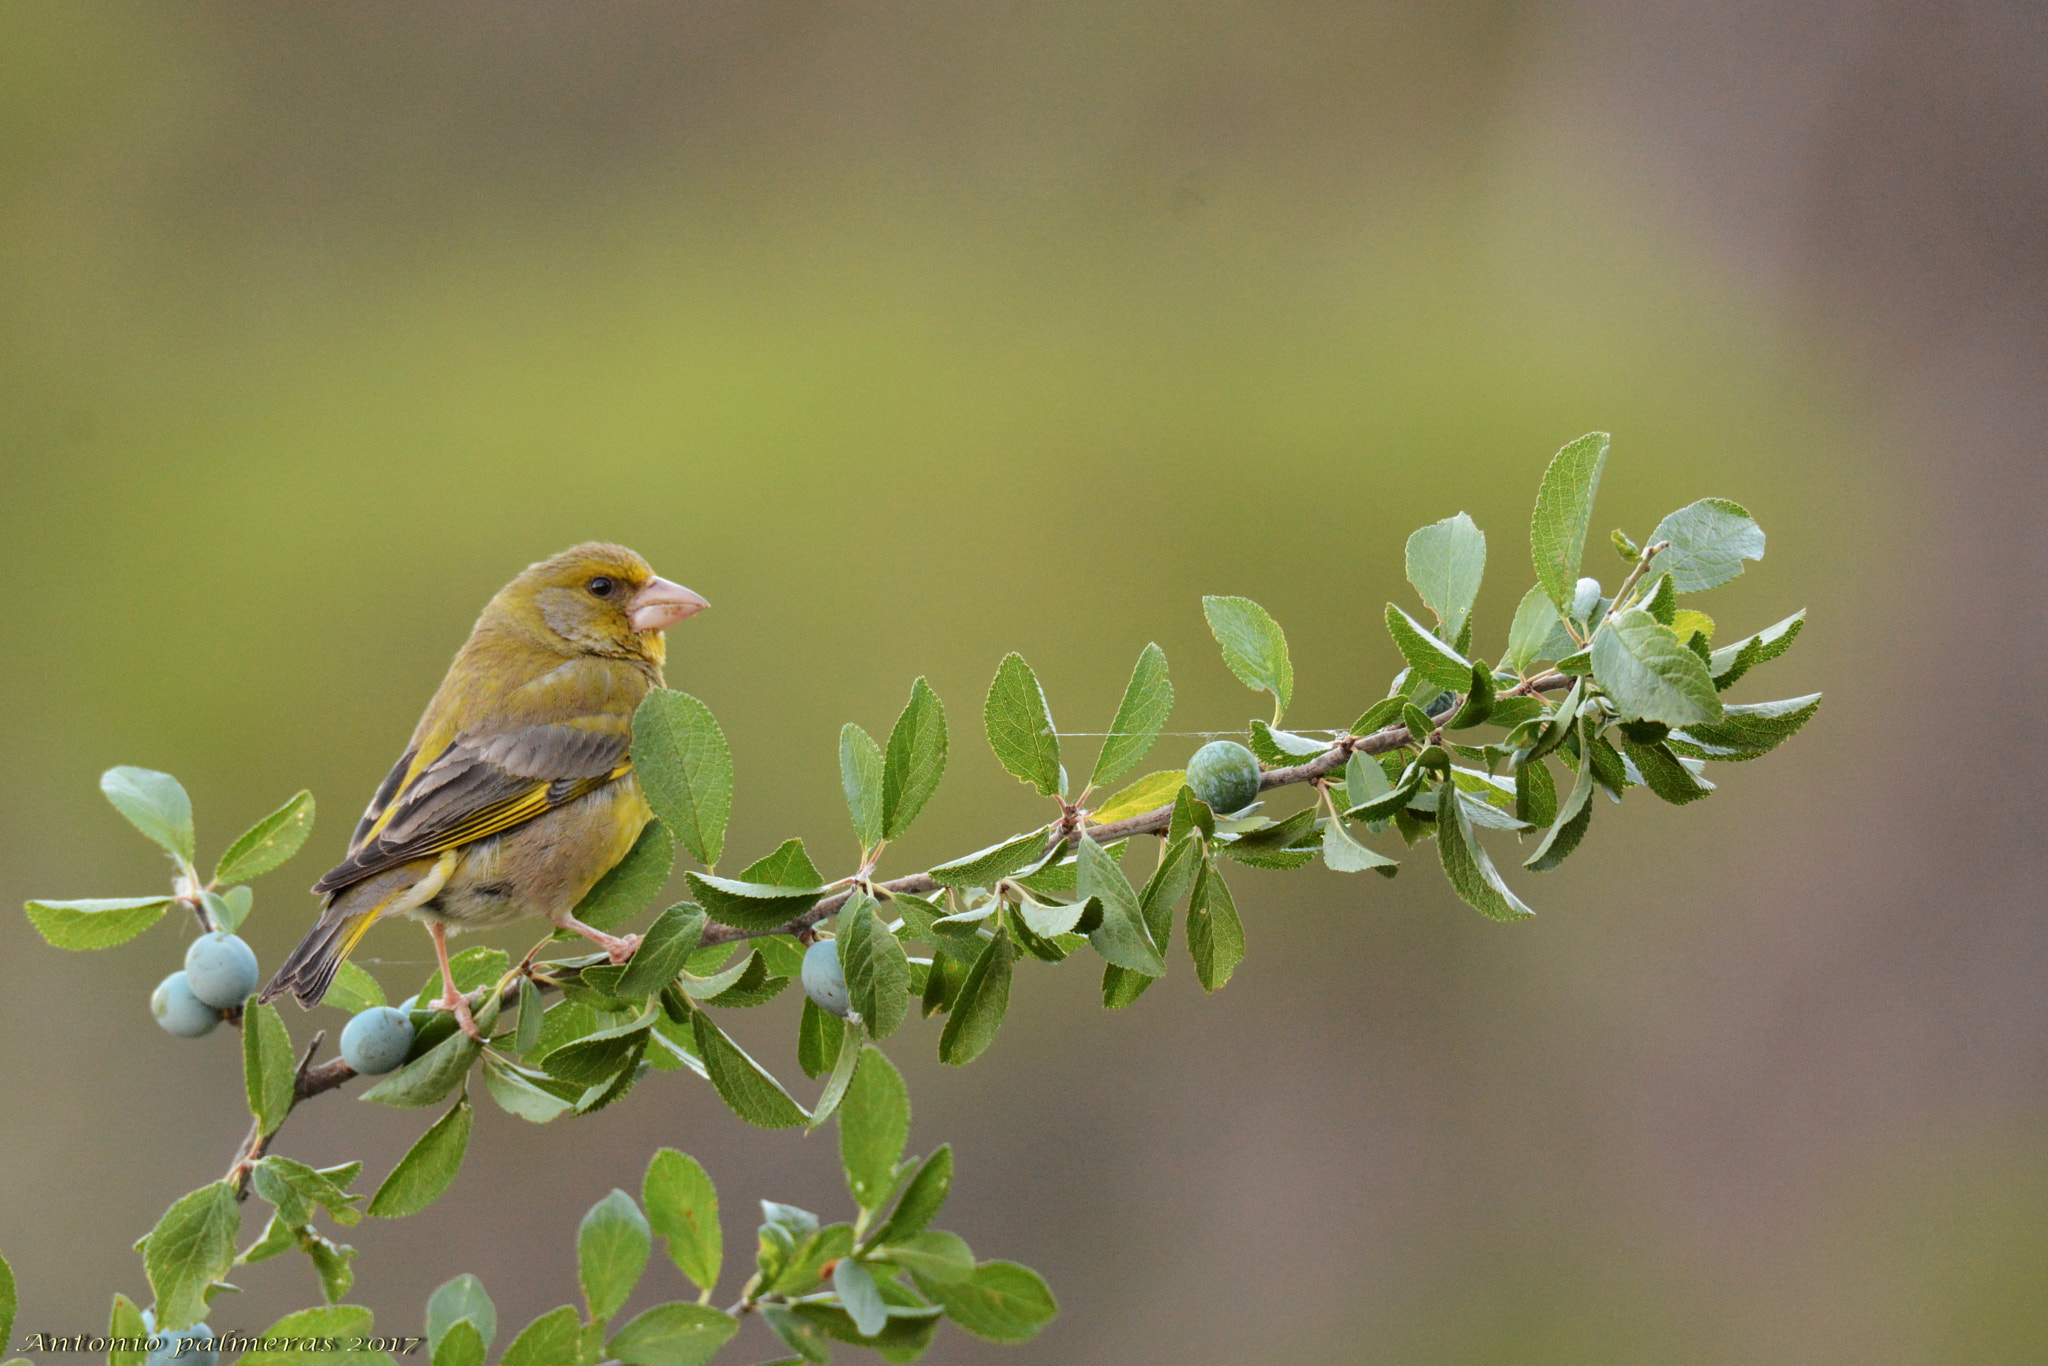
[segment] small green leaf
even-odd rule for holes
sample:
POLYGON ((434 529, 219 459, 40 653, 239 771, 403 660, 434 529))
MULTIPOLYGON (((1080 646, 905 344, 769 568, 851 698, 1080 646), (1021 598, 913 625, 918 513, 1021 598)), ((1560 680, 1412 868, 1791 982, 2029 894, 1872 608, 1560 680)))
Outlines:
POLYGON ((801 1013, 798 1051, 799 1063, 806 1076, 815 1079, 833 1069, 844 1040, 847 1025, 839 1016, 823 1010, 807 996, 801 1013))
POLYGON ((587 1211, 578 1228, 577 1245, 579 1276, 591 1320, 609 1320, 625 1303, 643 1273, 651 1251, 652 1234, 649 1222, 629 1195, 615 1188, 587 1211))
POLYGON ((1048 827, 1042 827, 931 869, 928 874, 943 887, 991 886, 997 881, 1042 860, 1047 849, 1048 827))
POLYGON ((739 880, 751 883, 798 888, 820 886, 824 880, 807 853, 801 838, 790 838, 769 854, 751 864, 742 871, 739 880))
MULTIPOLYGON (((861 1054, 858 1026, 848 1025, 845 1029, 845 1037, 841 1039, 825 1085, 809 1116, 805 1129, 807 1136, 835 1116, 855 1075, 861 1054)), ((835 1024, 840 1023, 837 1017, 827 1015, 835 1024)))
POLYGON ((456 1321, 430 1349, 430 1366, 484 1366, 487 1347, 477 1326, 470 1319, 464 1318, 456 1321))
POLYGON ((841 730, 839 751, 842 786, 858 842, 863 850, 870 850, 882 842, 884 829, 883 792, 883 756, 876 742, 857 724, 848 722, 841 730))
POLYGON ((880 1333, 888 1322, 888 1312, 872 1274, 865 1267, 851 1257, 844 1257, 835 1262, 832 1279, 834 1289, 861 1336, 870 1337, 880 1333))
POLYGON ((299 1311, 284 1316, 254 1337, 270 1343, 295 1338, 304 1345, 282 1345, 276 1350, 255 1350, 240 1357, 237 1366, 346 1366, 353 1361, 380 1364, 392 1360, 386 1353, 346 1351, 346 1340, 361 1338, 371 1331, 374 1320, 370 1309, 354 1305, 331 1305, 299 1311), (324 1339, 325 1351, 306 1341, 310 1339, 324 1339))
POLYGON ((1647 744, 1625 743, 1623 749, 1651 791, 1666 802, 1682 805, 1710 795, 1715 786, 1690 771, 1665 743, 1647 744))
POLYGON ((66 901, 35 900, 25 903, 25 912, 39 933, 55 948, 79 951, 109 948, 129 941, 159 921, 172 901, 167 896, 66 901))
POLYGON ((1354 721, 1349 729, 1349 734, 1353 736, 1367 736, 1399 723, 1407 701, 1405 695, 1395 695, 1383 699, 1369 708, 1354 721))
POLYGON ((1042 795, 1050 796, 1061 791, 1062 783, 1058 736, 1053 726, 1045 696, 1034 672, 1021 656, 1013 652, 1002 659, 985 701, 984 718, 987 739, 1003 768, 1018 780, 1034 787, 1042 795))
POLYGON ((924 1161, 906 1184, 893 1212, 871 1237, 870 1242, 878 1244, 903 1241, 914 1237, 923 1230, 942 1208, 948 1196, 953 1175, 953 1162, 950 1145, 943 1145, 924 1161))
POLYGON ((964 1065, 980 1055, 992 1041, 1006 1013, 1015 952, 1008 932, 999 929, 972 966, 942 1030, 938 1048, 941 1060, 952 1065, 964 1065))
POLYGON ((875 1209, 895 1188, 896 1168, 902 1156, 910 1121, 909 1097, 899 1072, 879 1049, 863 1044, 853 1079, 839 1108, 838 1125, 841 1157, 851 1194, 862 1209, 875 1209))
POLYGON ((670 878, 674 859, 673 838, 664 824, 657 820, 646 825, 624 859, 603 875, 575 907, 574 917, 597 929, 611 931, 637 915, 650 904, 670 878))
POLYGON ((1164 652, 1153 642, 1142 650, 1096 762, 1089 784, 1098 787, 1118 780, 1141 760, 1156 741, 1172 710, 1174 696, 1164 652))
POLYGON ((946 1315, 962 1328, 979 1338, 1002 1343, 1019 1343, 1034 1337, 1057 1313, 1057 1304, 1042 1278, 1028 1267, 1005 1261, 992 1261, 981 1264, 966 1280, 948 1283, 918 1277, 919 1290, 945 1307, 946 1315))
POLYGON ((803 1126, 808 1116, 777 1080, 734 1043, 700 1010, 693 1015, 691 1023, 699 1054, 715 1088, 735 1114, 749 1124, 770 1129, 803 1126))
POLYGON ((310 833, 314 823, 315 805, 311 792, 301 791, 234 841, 217 864, 213 881, 223 885, 244 882, 280 866, 297 852, 310 833))
POLYGON ((605 1349, 611 1357, 630 1366, 703 1366, 738 1332, 739 1324, 732 1316, 708 1306, 681 1302, 673 1302, 653 1307, 638 1315, 613 1336, 605 1349))
POLYGON ((642 1197, 652 1229, 667 1239, 668 1254, 681 1272, 706 1293, 715 1288, 722 1266, 722 1238, 717 1189, 695 1158, 671 1148, 661 1148, 653 1155, 643 1182, 642 1197))
MULTIPOLYGON (((1638 604, 1662 625, 1674 627, 1677 612, 1676 593, 1671 576, 1659 573, 1642 594, 1638 604)), ((1686 637, 1674 629, 1674 633, 1682 640, 1686 637)))
POLYGON ((414 1107, 434 1104, 441 1100, 461 1082, 481 1050, 481 1045, 466 1033, 457 1031, 363 1093, 360 1100, 397 1107, 414 1107))
POLYGON ((572 1306, 562 1306, 543 1315, 528 1324, 509 1345, 498 1366, 577 1366, 580 1360, 581 1320, 572 1306))
POLYGON ((1188 834, 1199 831, 1205 838, 1214 838, 1216 831, 1215 813, 1194 792, 1191 787, 1183 785, 1176 796, 1168 834, 1168 844, 1176 843, 1188 834))
POLYGON ((1719 722, 1690 726, 1672 736, 1671 747, 1679 753, 1720 761, 1740 761, 1760 757, 1798 732, 1818 711, 1822 694, 1812 694, 1794 698, 1755 704, 1728 704, 1719 722))
POLYGON ((1765 554, 1765 534, 1744 507, 1729 500, 1710 498, 1699 500, 1666 516, 1651 535, 1651 544, 1668 540, 1670 546, 1651 560, 1651 572, 1669 574, 1677 592, 1688 593, 1712 589, 1740 575, 1743 560, 1760 560, 1765 554))
POLYGON ((473 1112, 465 1096, 429 1128, 404 1156, 374 1194, 367 1209, 371 1216, 391 1218, 410 1216, 428 1207, 454 1183, 465 1155, 473 1121, 473 1112))
POLYGON ((808 909, 827 891, 823 886, 788 886, 761 884, 713 876, 692 871, 684 876, 693 897, 713 919, 730 926, 746 929, 774 929, 808 909))
POLYGON ((296 1064, 288 1031, 275 1007, 257 1003, 252 997, 244 1008, 242 1031, 246 1096, 251 1112, 265 1135, 275 1132, 293 1106, 296 1064))
POLYGON ((155 1300, 156 1327, 159 1332, 175 1331, 196 1324, 205 1312, 207 1287, 225 1276, 235 1257, 234 1242, 239 1229, 240 1209, 233 1186, 221 1180, 187 1194, 172 1204, 145 1240, 142 1248, 146 1272, 155 1300))
POLYGON ((169 774, 130 766, 118 766, 103 773, 100 782, 102 793, 130 823, 153 842, 188 864, 194 857, 195 840, 190 799, 180 783, 169 774))
POLYGON ((644 999, 674 980, 692 951, 696 948, 707 921, 704 912, 693 903, 683 902, 669 908, 650 925, 615 989, 620 998, 631 1000, 644 999))
MULTIPOLYGON (((4 1257, 0 1257, 0 1351, 4 1351, 7 1344, 12 1343, 12 1328, 18 1309, 18 1289, 11 1267, 4 1257)), ((139 1314, 135 1313, 134 1306, 122 1296, 116 1294, 113 1311, 114 1336, 121 1336, 124 1305, 134 1315, 136 1326, 140 1326, 139 1314)))
POLYGON ((1776 658, 1789 649, 1803 628, 1806 612, 1802 610, 1758 633, 1711 653, 1709 665, 1717 689, 1724 690, 1737 681, 1753 666, 1776 658))
POLYGON ((883 777, 883 837, 893 840, 905 833, 939 785, 947 762, 948 736, 943 705, 922 676, 914 682, 909 699, 893 727, 888 741, 883 777))
POLYGON ((1603 623, 1595 633, 1590 655, 1594 678, 1619 707, 1624 718, 1661 721, 1673 727, 1720 720, 1723 709, 1706 664, 1680 642, 1673 632, 1639 607, 1603 623))
POLYGON ((1533 664, 1542 659, 1555 660, 1571 653, 1578 648, 1541 584, 1528 590, 1519 605, 1511 626, 1505 663, 1519 674, 1526 675, 1533 664))
POLYGON ((1388 603, 1385 614, 1386 624, 1397 646, 1415 674, 1444 690, 1462 690, 1469 685, 1474 665, 1449 645, 1423 627, 1395 604, 1388 603))
POLYGON ((1531 537, 1532 556, 1538 579, 1560 616, 1570 615, 1583 557, 1583 550, 1611 437, 1606 432, 1589 433, 1563 447, 1551 461, 1542 480, 1532 520, 1531 537))
POLYGON ((1163 958, 1148 929, 1138 895, 1114 858, 1085 833, 1079 843, 1079 895, 1096 900, 1102 911, 1102 924, 1089 934, 1091 944, 1107 962, 1148 977, 1159 977, 1166 971, 1163 958))
POLYGON ((1293 678, 1287 643, 1282 629, 1261 605, 1242 597, 1204 596, 1204 615, 1230 669, 1248 688, 1273 694, 1276 699, 1275 722, 1291 701, 1293 678))
POLYGON ((861 1015, 875 1039, 885 1038, 901 1025, 908 1012, 908 965, 902 945, 879 919, 873 898, 858 892, 840 913, 838 951, 854 1007, 861 1015))
POLYGON ((533 1123, 549 1123, 574 1107, 574 1099, 581 1089, 557 1082, 543 1073, 485 1057, 482 1068, 487 1088, 495 1102, 506 1112, 533 1123), (551 1087, 560 1087, 571 1094, 557 1094, 551 1087))
POLYGON ((1354 839, 1340 822, 1332 822, 1324 829, 1321 850, 1325 865, 1333 871, 1346 872, 1372 871, 1391 878, 1398 869, 1398 861, 1384 857, 1354 839))
POLYGON ((1455 714, 1442 724, 1446 730, 1466 729, 1482 724, 1491 717, 1495 703, 1495 689, 1491 671, 1484 661, 1474 662, 1465 699, 1455 714))
POLYGON ((323 1003, 353 1015, 364 1010, 387 1004, 387 999, 379 983, 365 969, 345 959, 338 967, 335 977, 323 999, 323 1003))
POLYGON ((1213 857, 1206 856, 1200 861, 1191 895, 1187 921, 1189 945, 1198 978, 1204 990, 1211 993, 1226 985, 1245 952, 1244 932, 1233 899, 1213 857))
POLYGON ((496 1308, 480 1280, 474 1275, 465 1273, 449 1280, 436 1289, 427 1301, 425 1325, 430 1355, 437 1352, 442 1338, 459 1321, 468 1321, 478 1334, 482 1345, 486 1348, 495 1337, 497 1326, 496 1308))
POLYGON ((1533 827, 1548 827, 1557 815, 1557 798, 1554 780, 1545 762, 1540 759, 1526 759, 1516 768, 1514 778, 1516 793, 1515 814, 1518 819, 1533 827))
POLYGON ((1097 824, 1106 824, 1149 812, 1171 803, 1179 789, 1185 782, 1185 770, 1169 770, 1148 774, 1121 790, 1091 813, 1090 819, 1097 824))
POLYGON ((1485 537, 1467 513, 1462 512, 1412 533, 1405 544, 1406 576, 1426 605, 1431 608, 1449 639, 1457 639, 1464 627, 1481 585, 1486 555, 1485 537))
POLYGON ((1438 788, 1437 829, 1440 859, 1448 880, 1461 899, 1494 920, 1515 920, 1534 913, 1509 890, 1478 842, 1464 802, 1458 798, 1455 782, 1447 782, 1438 788))
POLYGON ((879 1255, 934 1283, 949 1284, 971 1278, 975 1269, 974 1257, 967 1243, 956 1234, 942 1231, 927 1231, 891 1243, 879 1249, 879 1255))
MULTIPOLYGON (((126 1295, 117 1292, 114 1296, 110 1319, 110 1337, 117 1340, 141 1340, 149 1336, 139 1309, 126 1295)), ((0 1280, 4 1280, 5 1290, 0 1292, 0 1343, 11 1342, 15 1303, 12 1273, 5 1270, 4 1259, 0 1259, 0 1280)), ((109 1354, 109 1366, 145 1366, 145 1353, 140 1350, 126 1350, 116 1347, 109 1354)))
POLYGON ((707 867, 717 864, 732 804, 733 768, 726 739, 708 707, 687 694, 663 688, 652 689, 636 709, 632 723, 634 768, 650 806, 697 861, 707 867))

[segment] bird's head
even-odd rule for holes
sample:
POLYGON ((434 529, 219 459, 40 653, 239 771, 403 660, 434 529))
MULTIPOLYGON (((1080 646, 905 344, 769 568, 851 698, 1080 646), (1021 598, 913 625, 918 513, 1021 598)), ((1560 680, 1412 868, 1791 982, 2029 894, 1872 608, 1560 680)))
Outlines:
POLYGON ((497 595, 485 617, 500 613, 508 622, 568 652, 642 659, 659 666, 664 660, 663 630, 709 605, 695 592, 657 576, 642 556, 622 546, 589 541, 530 566, 497 595))

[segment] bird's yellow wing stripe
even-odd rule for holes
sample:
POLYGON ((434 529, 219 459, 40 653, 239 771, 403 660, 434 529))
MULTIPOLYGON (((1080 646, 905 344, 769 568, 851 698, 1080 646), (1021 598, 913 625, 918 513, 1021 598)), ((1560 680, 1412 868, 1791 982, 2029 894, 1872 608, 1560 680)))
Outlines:
POLYGON ((516 797, 485 808, 418 851, 413 857, 423 857, 491 837, 523 823, 556 806, 564 805, 630 772, 631 763, 618 764, 606 775, 576 781, 565 791, 553 797, 554 783, 539 783, 516 797))

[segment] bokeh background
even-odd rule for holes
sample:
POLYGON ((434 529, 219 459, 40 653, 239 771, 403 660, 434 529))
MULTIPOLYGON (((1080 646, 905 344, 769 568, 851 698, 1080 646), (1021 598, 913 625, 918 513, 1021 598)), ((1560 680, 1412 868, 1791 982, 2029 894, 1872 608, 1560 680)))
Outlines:
MULTIPOLYGON (((94 790, 112 763, 170 769, 192 789, 207 854, 302 785, 322 803, 309 852, 261 882, 247 937, 272 966, 483 599, 523 564, 586 536, 625 540, 716 605, 673 635, 671 677, 721 716, 740 767, 732 849, 746 859, 797 833, 835 870, 851 856, 833 754, 843 720, 884 728, 920 672, 950 705, 954 762, 899 872, 1017 829, 1036 809, 978 742, 980 693, 1006 649, 1033 660, 1064 728, 1101 731, 1137 649, 1156 638, 1174 665, 1177 731, 1237 728, 1260 709, 1217 661, 1198 595, 1257 597, 1291 633, 1301 726, 1345 724, 1398 666, 1377 622, 1412 527, 1466 508, 1491 535, 1481 652, 1528 583, 1526 513, 1548 454, 1591 427, 1617 434, 1596 525, 1635 529, 1703 494, 1745 501, 1771 534, 1769 558, 1702 604, 1732 632, 1811 607, 1807 636, 1739 696, 1831 695, 1807 733, 1685 812, 1633 799, 1558 873, 1515 878, 1541 918, 1504 928, 1459 906, 1424 854, 1397 880, 1247 873, 1237 881, 1252 954, 1227 991, 1204 999, 1184 964, 1130 1012, 1100 1011, 1093 968, 1024 968, 1000 1041, 967 1071, 940 1068, 926 1024, 893 1044, 917 1104, 913 1149, 954 1141, 962 1173, 945 1224, 1048 1275, 1065 1313, 1022 1350, 943 1335, 931 1362, 2008 1363, 2048 1358, 2048 1142, 2041 894, 2044 351, 2048 349, 2048 21, 2026 3, 963 4, 77 5, 15 1, 0 12, 0 902, 151 891, 165 870, 94 790)), ((21 1275, 24 1331, 90 1332, 116 1289, 147 1293, 131 1243, 172 1198, 216 1175, 244 1129, 233 1035, 183 1043, 149 1025, 146 994, 183 952, 180 926, 103 955, 62 955, 0 916, 0 1244, 21 1275)), ((574 1221, 664 1143, 697 1153, 726 1193, 729 1267, 748 1254, 755 1198, 842 1209, 831 1138, 746 1130, 703 1085, 665 1075, 603 1115, 535 1130, 485 1105, 462 1182, 426 1217, 360 1226, 358 1299, 402 1332, 449 1274, 478 1272, 513 1328, 574 1294, 574 1221)), ((341 1097, 308 1107, 285 1132, 291 1155, 388 1169, 424 1121, 341 1097)), ((318 1294, 299 1259, 252 1268, 212 1322, 252 1330, 318 1294)), ((425 935, 393 925, 363 951, 391 987, 426 971, 425 935)), ((736 1021, 742 1040, 793 1076, 793 1002, 736 1021)), ((658 1263, 635 1305, 681 1291, 658 1263)))

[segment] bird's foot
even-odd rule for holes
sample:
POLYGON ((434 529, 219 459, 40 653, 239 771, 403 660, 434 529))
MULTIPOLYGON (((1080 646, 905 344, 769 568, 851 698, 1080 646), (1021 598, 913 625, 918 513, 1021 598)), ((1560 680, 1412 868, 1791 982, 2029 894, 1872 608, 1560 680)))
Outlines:
POLYGON ((623 964, 631 958, 641 941, 641 935, 633 934, 622 937, 615 937, 582 922, 571 916, 564 916, 558 923, 560 927, 584 937, 606 952, 610 962, 614 964, 623 964))
POLYGON ((485 1038, 476 1023, 466 996, 451 991, 445 993, 435 1004, 437 1008, 452 1011, 461 1031, 480 1042, 486 1042, 485 1038))

